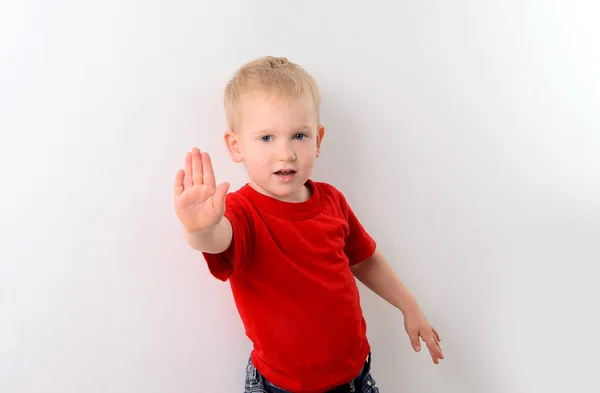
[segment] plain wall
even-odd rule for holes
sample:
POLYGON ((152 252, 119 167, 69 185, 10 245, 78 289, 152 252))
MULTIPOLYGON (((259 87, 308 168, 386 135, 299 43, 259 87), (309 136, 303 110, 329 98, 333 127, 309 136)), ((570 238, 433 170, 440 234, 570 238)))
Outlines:
POLYGON ((322 117, 327 131, 314 179, 329 182, 342 190, 397 272, 417 297, 432 324, 441 332, 446 359, 436 367, 426 353, 413 353, 399 312, 361 286, 362 299, 373 349, 373 373, 383 392, 521 393, 598 390, 598 264, 600 260, 600 103, 598 2, 588 1, 330 1, 41 1, 27 0, 0 4, 0 393, 87 393, 240 392, 250 348, 234 306, 228 284, 210 277, 202 257, 186 245, 172 207, 172 181, 187 151, 196 146, 211 153, 219 181, 230 181, 234 190, 247 182, 243 168, 231 162, 221 138, 226 127, 221 101, 225 83, 240 64, 266 54, 285 56, 301 64, 318 79, 324 98, 322 117))

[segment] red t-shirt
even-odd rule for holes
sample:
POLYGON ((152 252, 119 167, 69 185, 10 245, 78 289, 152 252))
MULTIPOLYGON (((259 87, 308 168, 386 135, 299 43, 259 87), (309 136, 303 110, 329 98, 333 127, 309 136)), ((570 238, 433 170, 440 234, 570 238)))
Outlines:
POLYGON ((227 195, 225 215, 233 226, 233 239, 229 249, 220 254, 204 254, 210 271, 216 278, 225 281, 229 279, 236 305, 247 334, 253 345, 252 360, 255 366, 269 381, 283 389, 298 393, 321 392, 350 381, 357 376, 371 348, 366 336, 366 325, 361 309, 358 287, 349 266, 363 261, 373 255, 376 245, 352 211, 342 193, 330 185, 309 180, 307 184, 312 193, 307 201, 299 203, 284 202, 261 194, 248 185, 227 195))

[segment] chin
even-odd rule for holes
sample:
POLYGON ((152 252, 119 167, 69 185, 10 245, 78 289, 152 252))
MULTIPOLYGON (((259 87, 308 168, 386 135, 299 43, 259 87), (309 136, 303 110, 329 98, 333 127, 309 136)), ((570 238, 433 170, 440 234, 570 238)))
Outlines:
POLYGON ((302 195, 304 184, 296 183, 298 184, 287 184, 283 186, 276 187, 273 191, 272 194, 276 196, 277 198, 282 199, 289 199, 294 200, 299 199, 302 195))
POLYGON ((301 180, 301 179, 297 177, 290 182, 282 183, 277 180, 273 179, 267 179, 259 183, 255 182, 255 185, 258 186, 262 193, 266 194, 277 199, 296 199, 301 193, 303 189, 306 182, 301 180))
POLYGON ((283 186, 273 187, 269 192, 273 195, 279 198, 286 198, 291 197, 298 193, 299 191, 299 187, 295 187, 288 185, 283 186))

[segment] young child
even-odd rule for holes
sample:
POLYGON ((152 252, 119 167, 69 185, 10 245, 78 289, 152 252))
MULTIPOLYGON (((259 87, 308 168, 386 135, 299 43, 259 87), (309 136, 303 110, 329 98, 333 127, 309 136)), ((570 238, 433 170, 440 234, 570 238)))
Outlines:
POLYGON ((356 217, 342 193, 331 185, 310 179, 324 136, 324 128, 319 121, 320 94, 313 78, 299 66, 283 58, 265 57, 243 65, 225 88, 225 108, 229 129, 223 136, 231 158, 238 163, 244 163, 250 182, 237 191, 228 194, 229 183, 217 184, 209 155, 195 148, 185 156, 184 169, 178 171, 174 184, 174 205, 176 213, 183 226, 186 240, 191 247, 202 252, 211 273, 219 280, 229 280, 237 308, 253 348, 246 370, 246 392, 379 392, 370 373, 370 350, 356 280, 399 309, 404 315, 405 327, 415 351, 420 351, 420 338, 426 343, 434 364, 443 358, 439 335, 427 320, 415 299, 395 274, 373 240, 356 217))

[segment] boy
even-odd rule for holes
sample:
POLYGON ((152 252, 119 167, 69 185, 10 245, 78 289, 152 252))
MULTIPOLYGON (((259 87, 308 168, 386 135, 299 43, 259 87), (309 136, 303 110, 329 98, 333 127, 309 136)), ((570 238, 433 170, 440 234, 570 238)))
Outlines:
POLYGON ((356 279, 403 312, 406 330, 416 351, 420 351, 420 337, 425 341, 434 363, 443 358, 438 334, 428 322, 414 298, 395 274, 340 192, 329 184, 311 181, 310 177, 324 137, 324 128, 319 122, 320 95, 314 79, 300 67, 284 58, 265 57, 243 65, 225 88, 225 110, 229 127, 224 137, 231 158, 238 163, 244 163, 250 182, 237 191, 227 194, 229 183, 217 185, 209 155, 195 148, 186 155, 184 169, 177 172, 174 187, 175 212, 183 225, 186 240, 191 247, 202 252, 211 273, 218 279, 230 282, 236 305, 253 348, 246 370, 246 392, 379 392, 370 373, 370 349, 360 302, 356 279))

